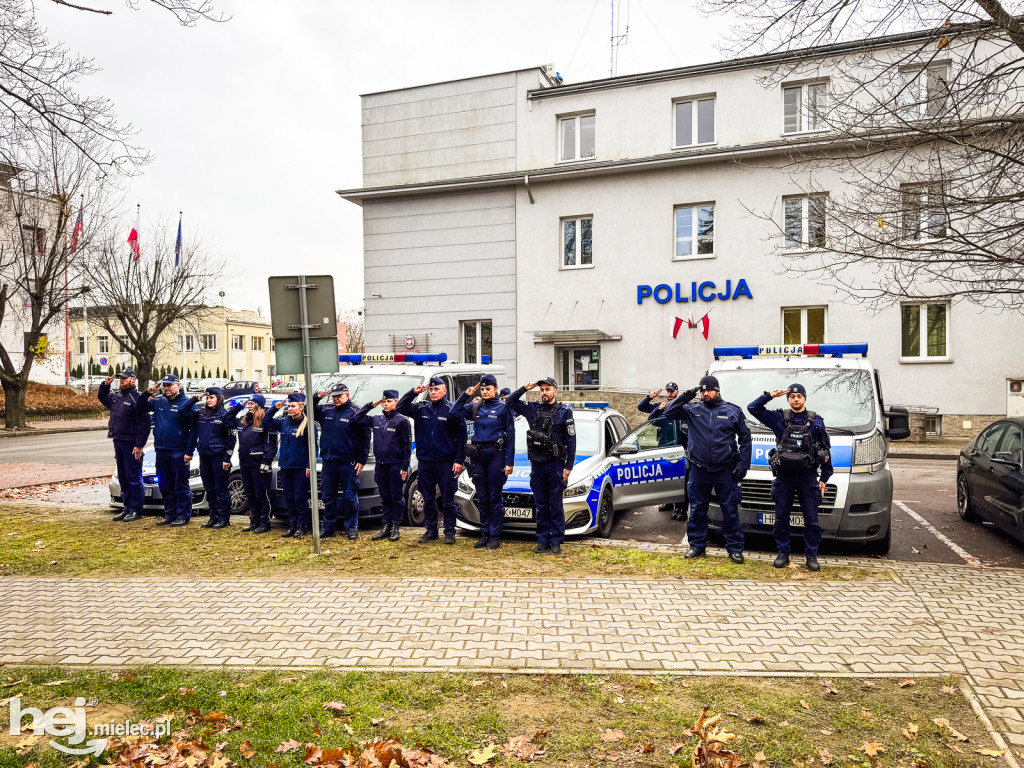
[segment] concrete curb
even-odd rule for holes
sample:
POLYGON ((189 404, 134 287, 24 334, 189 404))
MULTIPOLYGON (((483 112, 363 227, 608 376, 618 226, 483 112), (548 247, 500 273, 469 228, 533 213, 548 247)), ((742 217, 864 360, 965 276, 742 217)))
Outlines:
POLYGON ((112 472, 108 471, 97 473, 97 474, 54 481, 34 482, 22 485, 4 486, 0 487, 0 491, 17 490, 35 487, 60 485, 66 483, 76 482, 93 479, 109 477, 112 472))
POLYGON ((890 453, 887 458, 891 459, 932 460, 955 461, 959 459, 959 454, 939 454, 917 453, 890 453))
POLYGON ((23 430, 10 431, 5 429, 0 429, 0 438, 33 436, 37 435, 60 434, 80 432, 107 430, 107 425, 101 426, 71 427, 53 428, 55 429, 36 428, 27 428, 23 430))

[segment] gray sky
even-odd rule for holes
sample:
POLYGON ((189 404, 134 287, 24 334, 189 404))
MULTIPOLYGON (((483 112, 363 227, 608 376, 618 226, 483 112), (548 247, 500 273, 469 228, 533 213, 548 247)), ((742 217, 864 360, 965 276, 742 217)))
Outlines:
MULTIPOLYGON (((336 189, 361 186, 360 94, 552 63, 568 83, 608 76, 612 0, 519 0, 515 3, 406 0, 332 0, 213 0, 231 20, 182 29, 170 14, 143 1, 136 12, 119 0, 94 0, 90 4, 115 11, 110 17, 74 11, 47 2, 37 3, 39 18, 53 36, 94 61, 103 70, 83 83, 83 90, 111 97, 122 119, 138 129, 138 142, 156 157, 131 184, 123 216, 125 239, 134 221, 136 202, 142 205, 142 240, 158 222, 176 224, 177 212, 183 209, 185 237, 197 231, 214 252, 227 258, 235 275, 223 287, 211 286, 212 299, 223 288, 228 307, 269 310, 265 277, 276 274, 333 274, 338 304, 353 307, 362 304, 362 238, 360 208, 334 195, 336 189)), ((724 19, 703 19, 687 1, 630 0, 628 43, 619 49, 618 75, 719 60, 715 45, 727 28, 724 19)))

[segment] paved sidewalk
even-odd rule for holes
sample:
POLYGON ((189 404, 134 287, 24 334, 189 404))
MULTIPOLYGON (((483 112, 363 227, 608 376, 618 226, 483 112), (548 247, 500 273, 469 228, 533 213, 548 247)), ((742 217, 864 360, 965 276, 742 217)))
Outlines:
POLYGON ((621 579, 322 578, 254 579, 0 579, 0 662, 81 665, 167 664, 196 666, 351 667, 396 670, 576 671, 589 672, 622 671, 697 674, 807 675, 842 676, 964 674, 996 728, 1017 750, 1024 742, 1024 571, 931 565, 899 565, 893 582, 835 582, 781 583, 621 579))
POLYGON ((114 465, 107 466, 92 464, 59 464, 34 462, 30 463, 6 464, 0 465, 0 489, 20 488, 44 484, 49 484, 100 477, 110 477, 114 470, 114 465))
POLYGON ((57 434, 87 431, 106 430, 108 426, 108 419, 105 417, 92 419, 74 419, 36 422, 28 421, 25 429, 11 430, 0 428, 0 438, 7 437, 22 437, 39 434, 57 434))

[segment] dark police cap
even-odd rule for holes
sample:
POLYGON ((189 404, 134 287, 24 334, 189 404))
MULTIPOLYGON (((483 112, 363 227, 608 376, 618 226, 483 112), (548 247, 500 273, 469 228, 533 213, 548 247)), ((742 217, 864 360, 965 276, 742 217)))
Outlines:
POLYGON ((429 380, 429 386, 442 386, 445 384, 444 380, 438 377, 431 377, 429 380))
POLYGON ((382 395, 384 399, 398 399, 399 395, 398 391, 393 389, 384 390, 383 395, 382 395))
POLYGON ((294 392, 289 394, 287 400, 290 402, 297 402, 304 403, 306 400, 306 394, 299 392, 294 392))
POLYGON ((502 397, 507 396, 511 394, 511 389, 506 387, 507 388, 502 388, 498 394, 502 397))
POLYGON ((807 394, 804 386, 798 383, 794 383, 789 386, 789 394, 797 393, 801 394, 806 398, 807 394))
POLYGON ((117 377, 123 379, 129 378, 137 376, 135 371, 133 369, 129 368, 117 374, 117 377))
POLYGON ((665 391, 678 391, 678 385, 674 382, 668 382, 665 386, 665 391))
POLYGON ((347 385, 343 383, 339 383, 333 387, 329 394, 332 397, 340 396, 349 392, 347 385))
POLYGON ((497 381, 495 376, 491 374, 484 374, 480 380, 480 385, 485 386, 497 386, 497 381))
POLYGON ((699 387, 701 391, 711 391, 720 392, 720 387, 719 382, 715 376, 706 376, 701 379, 699 387))
POLYGON ((205 395, 223 395, 223 389, 219 387, 208 387, 205 391, 205 395))
POLYGON ((545 385, 557 388, 557 385, 555 381, 552 377, 547 377, 538 380, 537 385, 545 385))
POLYGON ((266 398, 261 394, 256 393, 249 399, 256 404, 261 408, 265 407, 266 402, 266 398))
POLYGON ((162 384, 167 384, 178 383, 179 379, 177 375, 173 374, 167 374, 161 381, 162 384))

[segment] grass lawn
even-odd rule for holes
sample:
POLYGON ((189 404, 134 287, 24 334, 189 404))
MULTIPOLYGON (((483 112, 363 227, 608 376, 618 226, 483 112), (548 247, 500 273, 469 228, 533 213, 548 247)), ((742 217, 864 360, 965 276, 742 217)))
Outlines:
POLYGON ((532 554, 534 543, 523 538, 504 542, 498 551, 473 550, 474 539, 460 536, 455 546, 416 544, 422 529, 406 528, 399 543, 373 542, 365 531, 355 543, 339 537, 323 540, 321 557, 313 556, 311 536, 298 541, 280 538, 281 529, 257 536, 240 532, 246 523, 237 517, 230 528, 215 531, 201 528, 203 517, 182 528, 156 527, 159 517, 148 516, 135 524, 112 523, 110 512, 4 502, 0 508, 0 576, 89 577, 171 575, 194 576, 279 576, 314 574, 344 576, 480 576, 647 577, 652 578, 792 580, 889 580, 889 574, 878 568, 823 567, 819 573, 809 573, 797 557, 800 568, 774 569, 769 562, 751 561, 739 566, 724 558, 711 557, 688 561, 679 556, 601 547, 601 539, 584 539, 581 545, 567 545, 560 557, 532 554))
MULTIPOLYGON (((165 714, 179 743, 191 739, 211 750, 221 743, 220 755, 239 766, 302 766, 308 743, 325 750, 346 748, 359 740, 394 738, 407 749, 426 747, 454 765, 469 768, 469 752, 491 745, 508 746, 517 735, 544 751, 529 760, 544 766, 688 766, 697 739, 688 731, 705 705, 724 717, 724 725, 740 737, 727 745, 744 758, 770 768, 853 767, 999 766, 1003 760, 976 751, 995 748, 953 679, 920 679, 911 684, 897 679, 853 680, 601 676, 345 673, 326 671, 297 675, 274 671, 194 671, 172 668, 143 668, 121 671, 7 667, 0 672, 0 680, 15 681, 1 695, 22 697, 21 707, 73 706, 74 697, 96 698, 96 706, 86 709, 88 727, 101 722, 151 720, 165 714), (872 743, 882 747, 870 758, 863 748, 872 743), (299 745, 286 752, 277 748, 292 739, 299 745), (325 702, 342 702, 330 710, 325 702)), ((34 744, 20 744, 23 737, 9 735, 9 704, 0 707, 0 768, 33 764, 37 768, 71 766, 77 759, 46 746, 49 736, 34 744)), ((521 766, 523 761, 498 750, 488 766, 521 766)), ((109 752, 89 765, 114 762, 109 752)))

